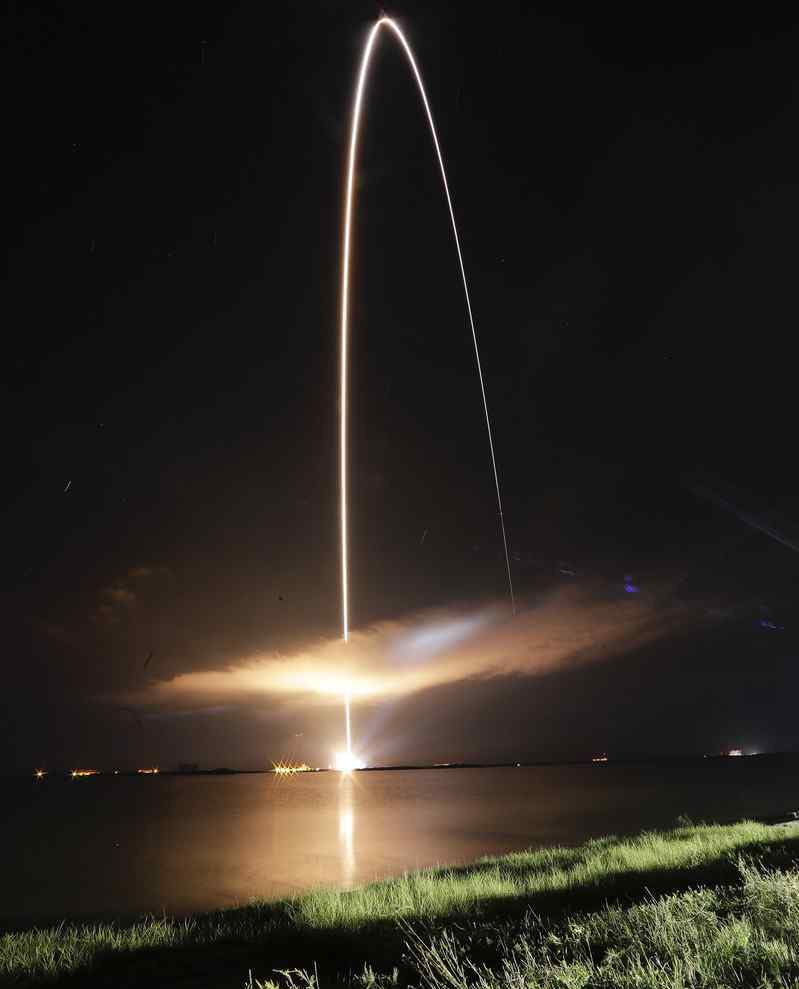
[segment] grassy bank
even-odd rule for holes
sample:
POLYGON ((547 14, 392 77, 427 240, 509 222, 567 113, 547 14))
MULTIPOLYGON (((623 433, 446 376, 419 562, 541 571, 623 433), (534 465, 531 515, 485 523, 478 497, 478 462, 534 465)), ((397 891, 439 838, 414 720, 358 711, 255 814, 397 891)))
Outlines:
POLYGON ((255 987, 278 981, 425 986, 429 989, 492 989, 496 986, 556 987, 799 986, 799 830, 745 822, 728 826, 692 826, 620 840, 606 838, 574 848, 556 848, 486 859, 467 867, 419 872, 345 892, 323 889, 299 897, 178 920, 158 917, 132 925, 72 925, 0 936, 0 983, 25 985, 255 987), (278 969, 300 970, 310 974, 276 975, 278 969))

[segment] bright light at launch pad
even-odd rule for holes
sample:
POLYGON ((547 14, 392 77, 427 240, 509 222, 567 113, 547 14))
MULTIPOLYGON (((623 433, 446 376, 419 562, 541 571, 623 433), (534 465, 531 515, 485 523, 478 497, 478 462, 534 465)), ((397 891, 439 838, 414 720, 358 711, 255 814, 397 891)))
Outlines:
POLYGON ((355 753, 346 751, 339 751, 334 754, 334 766, 335 770, 346 773, 365 768, 365 764, 355 753))

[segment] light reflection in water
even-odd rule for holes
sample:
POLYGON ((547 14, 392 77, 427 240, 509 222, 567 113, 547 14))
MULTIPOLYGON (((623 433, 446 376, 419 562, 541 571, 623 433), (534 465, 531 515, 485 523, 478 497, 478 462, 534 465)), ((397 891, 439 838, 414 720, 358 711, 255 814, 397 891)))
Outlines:
POLYGON ((342 881, 348 886, 353 883, 355 872, 354 831, 354 811, 353 790, 354 782, 350 774, 342 774, 339 787, 339 803, 338 810, 340 855, 342 871, 342 881))
POLYGON ((629 833, 669 826, 678 813, 719 820, 774 815, 775 808, 796 806, 796 769, 791 762, 760 765, 760 759, 706 759, 664 772, 663 767, 609 762, 601 765, 403 772, 311 773, 199 777, 161 775, 143 783, 143 777, 103 776, 73 780, 50 773, 40 784, 27 777, 3 782, 4 813, 0 813, 0 847, 16 849, 4 859, 0 889, 0 928, 22 918, 44 922, 54 917, 132 917, 161 912, 184 914, 236 905, 256 897, 272 899, 323 886, 344 888, 419 867, 461 863, 518 849, 578 843, 607 833, 629 833))

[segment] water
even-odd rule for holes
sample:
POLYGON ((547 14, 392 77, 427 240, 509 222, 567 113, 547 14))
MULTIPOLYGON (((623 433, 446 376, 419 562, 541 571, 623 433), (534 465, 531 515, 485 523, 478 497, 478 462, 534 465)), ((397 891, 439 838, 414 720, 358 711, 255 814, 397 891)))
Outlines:
POLYGON ((0 891, 0 922, 6 925, 66 917, 129 916, 144 912, 184 912, 245 903, 256 895, 270 898, 322 884, 349 885, 423 866, 466 862, 486 854, 559 843, 577 843, 589 837, 671 826, 679 814, 710 820, 732 820, 747 816, 770 816, 798 806, 797 764, 733 759, 670 767, 601 765, 522 768, 369 772, 347 777, 334 773, 310 773, 286 779, 271 775, 98 777, 75 780, 14 781, 6 783, 7 802, 0 828, 5 853, 0 891))

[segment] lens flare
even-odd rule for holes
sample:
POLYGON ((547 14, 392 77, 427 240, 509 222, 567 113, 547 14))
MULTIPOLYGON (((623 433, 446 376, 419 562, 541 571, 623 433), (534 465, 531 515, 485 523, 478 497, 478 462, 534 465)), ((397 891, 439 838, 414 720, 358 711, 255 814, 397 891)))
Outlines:
MULTIPOLYGON (((361 117, 369 67, 377 38, 383 27, 393 32, 405 54, 416 82, 429 126, 445 194, 463 286, 467 313, 473 344, 486 426, 506 567, 508 587, 512 611, 516 615, 516 608, 494 445, 475 325, 466 274, 448 181, 434 120, 420 72, 408 42, 396 22, 384 15, 373 25, 366 42, 358 74, 352 114, 347 169, 341 277, 340 338, 340 373, 339 396, 341 577, 342 613, 342 630, 344 642, 349 642, 350 614, 348 539, 348 424, 349 356, 349 319, 351 280, 352 221, 354 206, 354 188, 361 117)), ((350 739, 349 698, 347 694, 345 705, 347 727, 348 751, 351 755, 350 739)))
POLYGON ((280 760, 282 761, 272 763, 272 772, 278 776, 291 776, 299 773, 312 772, 312 768, 306 763, 293 763, 280 760))

